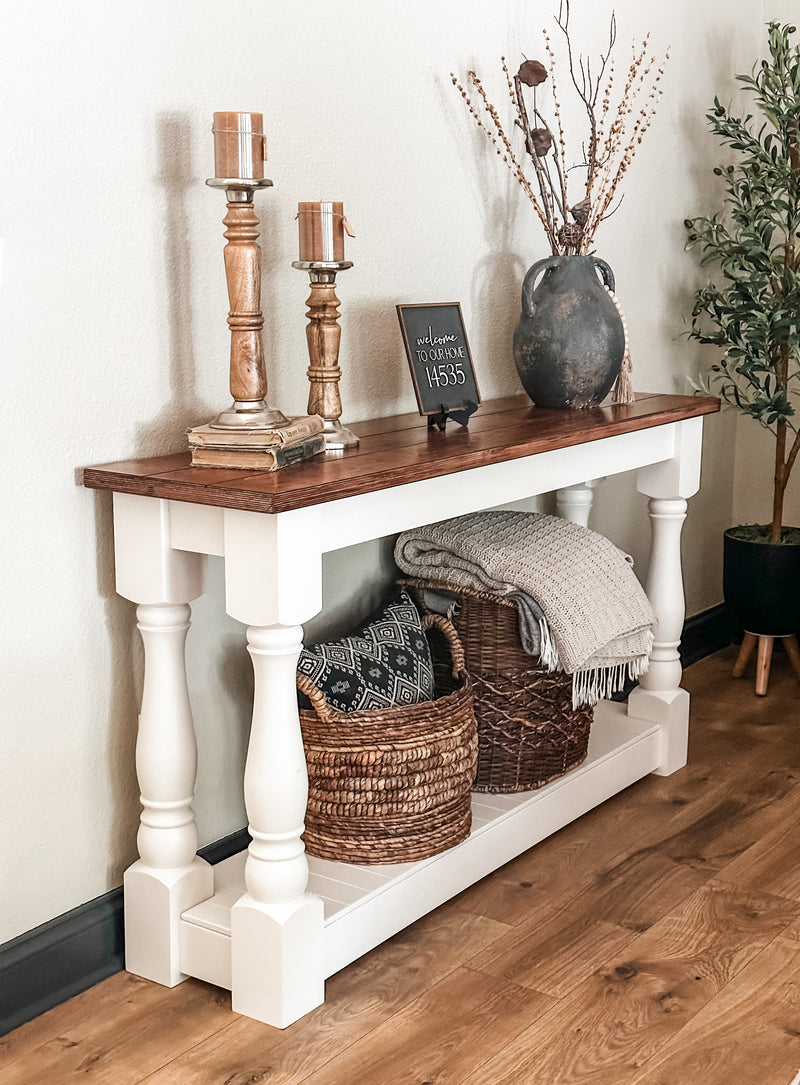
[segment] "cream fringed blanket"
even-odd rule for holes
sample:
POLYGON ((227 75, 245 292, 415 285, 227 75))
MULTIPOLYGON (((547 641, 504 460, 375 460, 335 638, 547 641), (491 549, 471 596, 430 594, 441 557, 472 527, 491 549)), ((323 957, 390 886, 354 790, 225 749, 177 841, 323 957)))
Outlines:
POLYGON ((647 668, 653 640, 652 628, 655 618, 649 602, 632 569, 632 560, 601 535, 561 518, 535 513, 491 511, 457 517, 400 534, 394 551, 397 564, 407 575, 441 584, 492 592, 512 598, 518 605, 522 644, 529 651, 540 656, 543 667, 573 674, 573 705, 592 704, 623 688, 626 678, 638 678, 647 668))

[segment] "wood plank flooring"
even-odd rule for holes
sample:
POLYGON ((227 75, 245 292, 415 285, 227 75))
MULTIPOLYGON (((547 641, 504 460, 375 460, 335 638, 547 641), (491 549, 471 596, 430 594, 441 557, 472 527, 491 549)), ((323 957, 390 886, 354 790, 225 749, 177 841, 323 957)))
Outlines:
POLYGON ((192 979, 170 991, 122 972, 0 1039, 0 1081, 5 1085, 60 1085, 77 1081, 113 1085, 539 1085, 793 1085, 800 1069, 800 689, 784 655, 775 655, 768 698, 755 697, 752 677, 730 679, 735 653, 732 648, 693 665, 684 674, 693 709, 689 764, 670 778, 648 777, 567 827, 328 980, 326 1003, 283 1032, 231 1013, 229 994, 192 979))

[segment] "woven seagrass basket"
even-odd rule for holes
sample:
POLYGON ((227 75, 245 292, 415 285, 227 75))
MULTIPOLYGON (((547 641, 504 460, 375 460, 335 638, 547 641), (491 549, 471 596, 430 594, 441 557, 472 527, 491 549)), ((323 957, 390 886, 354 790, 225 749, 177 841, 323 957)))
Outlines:
POLYGON ((297 688, 308 697, 313 708, 299 710, 309 778, 309 793, 304 838, 308 853, 322 858, 368 864, 416 861, 446 850, 467 838, 471 828, 471 790, 477 763, 477 739, 471 682, 465 669, 463 650, 453 624, 439 615, 426 615, 422 621, 430 643, 436 679, 436 699, 408 706, 357 712, 342 712, 332 707, 305 675, 297 674, 297 688))
POLYGON ((411 588, 421 609, 425 611, 423 590, 444 591, 456 596, 457 605, 453 619, 464 650, 466 668, 472 680, 479 747, 475 791, 500 793, 533 790, 559 777, 586 759, 593 711, 589 706, 572 709, 572 676, 547 672, 521 647, 517 606, 496 594, 406 578, 400 582, 411 588))

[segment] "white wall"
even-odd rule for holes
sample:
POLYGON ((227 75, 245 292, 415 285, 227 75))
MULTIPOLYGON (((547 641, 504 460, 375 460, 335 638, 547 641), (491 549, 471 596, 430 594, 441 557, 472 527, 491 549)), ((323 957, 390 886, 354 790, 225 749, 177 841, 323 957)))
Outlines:
MULTIPOLYGON (((474 65, 502 98, 498 58, 538 54, 540 29, 556 6, 515 0, 406 0, 402 6, 355 0, 335 4, 128 0, 30 0, 5 12, 0 88, 3 123, 0 306, 4 384, 4 593, 0 816, 0 943, 116 886, 133 854, 139 802, 132 768, 141 659, 132 606, 114 596, 110 498, 81 488, 81 466, 181 449, 184 431, 227 405, 227 302, 222 264, 224 197, 203 184, 212 171, 211 116, 220 108, 264 111, 274 189, 255 198, 263 226, 265 332, 271 400, 289 413, 305 409, 305 277, 290 267, 296 256, 296 203, 308 199, 341 199, 358 235, 346 252, 356 266, 341 277, 345 421, 416 409, 393 308, 397 302, 461 300, 485 399, 519 389, 509 350, 523 271, 546 252, 538 222, 471 122, 447 75, 474 65)), ((702 117, 715 92, 731 86, 731 73, 750 67, 762 6, 749 0, 648 4, 617 0, 620 55, 650 28, 657 47, 672 46, 660 113, 626 181, 624 204, 598 235, 598 252, 612 264, 629 322, 639 390, 686 391, 699 355, 685 337, 685 316, 698 270, 683 250, 683 218, 705 210, 713 156, 702 117)), ((197 604, 189 645, 201 758, 198 820, 203 844, 244 824, 239 775, 246 740, 248 667, 239 626, 223 620, 218 566, 212 566, 211 593, 197 604)), ((710 420, 705 489, 692 503, 685 547, 689 612, 719 601, 718 532, 731 520, 733 432, 729 421, 710 420)), ((386 546, 330 557, 326 611, 344 623, 354 570, 367 569, 359 606, 367 604, 388 567, 386 546)), ((611 496, 596 523, 637 555, 644 555, 638 500, 610 485, 611 496)), ((594 52, 603 45, 610 3, 573 0, 576 45, 594 52)))
MULTIPOLYGON (((772 514, 772 509, 775 443, 773 437, 753 419, 743 416, 737 418, 734 503, 732 523, 770 523, 772 514)), ((783 522, 787 525, 800 525, 800 470, 796 467, 791 477, 785 496, 783 522)))

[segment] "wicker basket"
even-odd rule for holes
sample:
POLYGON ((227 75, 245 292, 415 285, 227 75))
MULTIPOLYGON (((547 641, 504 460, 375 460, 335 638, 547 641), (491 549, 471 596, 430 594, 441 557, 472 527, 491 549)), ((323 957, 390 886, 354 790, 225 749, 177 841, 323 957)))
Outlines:
POLYGON ((309 792, 304 838, 308 853, 322 858, 369 864, 415 861, 450 848, 468 837, 471 827, 471 789, 476 770, 477 742, 472 686, 465 669, 463 651, 452 623, 438 615, 426 615, 423 621, 431 647, 436 678, 437 699, 408 706, 348 713, 331 708, 325 697, 304 675, 297 674, 297 688, 308 696, 313 708, 299 711, 308 768, 309 792))
POLYGON ((513 602, 491 593, 416 580, 403 580, 414 592, 424 612, 423 591, 427 588, 454 593, 458 603, 453 619, 463 646, 467 670, 472 680, 479 741, 478 767, 473 790, 487 792, 516 792, 536 789, 559 777, 586 759, 593 712, 591 707, 572 708, 572 677, 563 673, 549 673, 538 667, 536 659, 525 652, 520 643, 517 607, 513 602))

